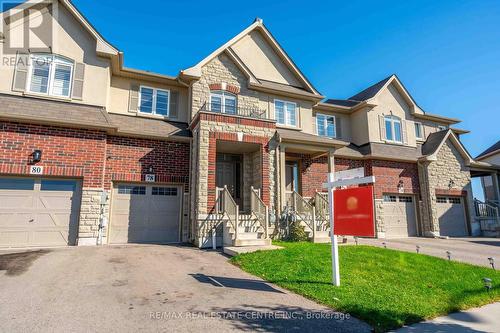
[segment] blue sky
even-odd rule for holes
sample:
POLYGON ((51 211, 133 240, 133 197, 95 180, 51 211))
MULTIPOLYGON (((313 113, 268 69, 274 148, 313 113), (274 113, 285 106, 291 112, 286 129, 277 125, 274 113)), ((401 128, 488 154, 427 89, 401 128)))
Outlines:
POLYGON ((461 138, 473 157, 500 139, 500 106, 497 101, 500 94, 500 0, 368 1, 267 1, 254 0, 249 2, 177 1, 120 1, 120 6, 114 1, 94 1, 74 0, 75 4, 101 33, 113 44, 125 53, 125 66, 176 75, 180 69, 190 67, 253 22, 255 17, 263 18, 265 24, 296 63, 320 92, 331 98, 346 98, 393 73, 397 74, 420 106, 428 112, 463 119, 460 127, 473 131, 461 138))

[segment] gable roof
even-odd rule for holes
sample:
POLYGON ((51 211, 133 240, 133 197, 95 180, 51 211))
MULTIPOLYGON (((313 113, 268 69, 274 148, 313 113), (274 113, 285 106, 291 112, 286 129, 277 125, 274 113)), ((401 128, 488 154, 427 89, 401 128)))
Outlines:
POLYGON ((395 77, 395 75, 392 75, 376 83, 360 92, 353 96, 347 99, 349 100, 360 101, 364 101, 372 98, 376 96, 378 92, 379 92, 384 88, 386 84, 391 78, 395 77))
MULTIPOLYGON (((114 56, 118 55, 120 51, 105 39, 86 18, 74 5, 71 0, 52 0, 52 2, 57 2, 63 5, 75 18, 84 28, 89 34, 95 38, 96 42, 96 52, 101 55, 114 56)), ((6 11, 2 16, 4 20, 8 20, 10 18, 14 18, 19 13, 19 9, 28 9, 34 6, 42 4, 47 2, 47 0, 31 0, 20 4, 6 11)))
POLYGON ((471 156, 458 138, 451 129, 447 129, 441 131, 435 132, 430 134, 422 147, 422 155, 421 160, 434 161, 437 159, 437 155, 441 148, 448 139, 455 147, 464 159, 467 166, 474 162, 473 158, 471 156))
POLYGON ((500 152, 500 140, 498 141, 490 147, 488 148, 477 156, 476 159, 481 159, 498 152, 499 154, 500 152))
MULTIPOLYGON (((289 69, 305 87, 306 91, 318 97, 324 98, 314 87, 310 81, 304 75, 269 31, 264 25, 262 19, 256 18, 254 22, 249 26, 227 42, 214 51, 195 65, 187 69, 181 70, 180 74, 189 77, 199 78, 201 75, 201 68, 206 64, 224 52, 230 55, 232 58, 240 61, 230 47, 235 44, 253 31, 259 31, 274 50, 287 66, 289 69)), ((261 84, 260 80, 256 79, 255 75, 252 74, 246 65, 245 68, 244 73, 251 78, 254 84, 261 84)), ((242 64, 236 64, 240 66, 242 64)))

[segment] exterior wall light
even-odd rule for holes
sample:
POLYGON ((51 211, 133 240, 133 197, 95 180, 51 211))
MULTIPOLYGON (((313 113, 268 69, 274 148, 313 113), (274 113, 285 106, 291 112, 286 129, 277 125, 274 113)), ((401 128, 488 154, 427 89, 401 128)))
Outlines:
POLYGON ((492 268, 493 269, 495 270, 494 258, 493 257, 489 257, 488 259, 490 264, 492 268))
POLYGON ((33 163, 37 163, 41 161, 42 155, 42 150, 37 150, 39 149, 35 150, 34 150, 32 154, 32 161, 33 163))
POLYGON ((147 173, 153 174, 154 173, 154 169, 152 165, 149 165, 147 171, 149 172, 147 173))
POLYGON ((488 292, 492 289, 492 280, 489 278, 483 278, 484 287, 485 287, 488 292))
POLYGON ((455 183, 453 179, 450 179, 448 186, 450 190, 451 189, 455 186, 455 183))
POLYGON ((399 193, 403 193, 404 191, 404 183, 402 179, 400 179, 398 183, 397 188, 399 193))

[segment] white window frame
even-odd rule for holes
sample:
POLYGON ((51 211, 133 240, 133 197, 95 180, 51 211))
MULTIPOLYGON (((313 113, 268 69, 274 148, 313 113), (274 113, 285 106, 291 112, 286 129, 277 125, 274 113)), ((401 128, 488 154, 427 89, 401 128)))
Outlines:
POLYGON ((237 115, 238 113, 238 102, 237 95, 223 90, 214 90, 210 92, 209 105, 210 111, 214 111, 212 109, 212 95, 215 94, 220 94, 221 98, 221 113, 226 113, 226 106, 225 101, 227 96, 228 97, 234 99, 235 103, 235 107, 234 114, 230 113, 227 114, 233 115, 237 115))
POLYGON ((414 122, 415 128, 415 136, 417 140, 424 140, 424 128, 422 123, 420 122, 414 122), (417 136, 417 127, 421 128, 420 129, 420 131, 421 137, 417 136))
POLYGON ((276 108, 276 102, 280 102, 284 104, 284 110, 283 108, 284 116, 284 124, 279 123, 277 122, 277 124, 281 126, 286 126, 295 128, 299 127, 298 110, 297 103, 283 100, 279 99, 274 99, 274 117, 276 121, 277 121, 276 108), (294 105, 295 115, 295 125, 292 125, 288 116, 288 114, 286 110, 286 105, 289 104, 294 105))
POLYGON ((336 116, 327 114, 320 113, 316 113, 316 127, 317 135, 319 136, 332 138, 336 138, 337 136, 337 127, 336 116), (333 118, 333 136, 329 136, 328 134, 327 127, 328 122, 326 120, 323 124, 325 135, 320 135, 319 132, 319 120, 318 116, 323 116, 326 118, 331 117, 329 118, 333 118))
POLYGON ((386 133, 385 137, 385 141, 393 143, 403 144, 403 127, 402 129, 403 124, 402 119, 398 117, 393 115, 384 115, 384 125, 386 133), (391 124, 392 138, 393 139, 388 139, 388 136, 386 127, 386 123, 389 118, 391 124), (397 140, 396 138, 395 125, 394 125, 397 121, 400 125, 400 139, 402 140, 397 140))
POLYGON ((153 115, 161 117, 169 117, 170 97, 171 99, 170 90, 168 89, 164 89, 152 87, 144 85, 141 85, 139 88, 138 110, 139 113, 145 115, 153 115), (151 113, 141 111, 142 91, 143 88, 153 90, 152 111, 151 113), (165 92, 166 92, 168 96, 167 109, 166 115, 160 114, 156 114, 156 109, 157 95, 158 91, 165 92))
POLYGON ((60 98, 65 98, 70 99, 71 97, 73 85, 73 76, 75 68, 75 62, 67 58, 54 54, 44 54, 36 53, 34 54, 30 54, 29 58, 28 73, 26 83, 25 91, 30 94, 60 98), (47 86, 47 92, 35 92, 31 90, 31 86, 33 74, 33 61, 37 58, 48 58, 48 60, 50 65, 47 86), (65 65, 71 67, 69 82, 68 95, 59 95, 53 93, 53 87, 55 76, 55 64, 65 65))

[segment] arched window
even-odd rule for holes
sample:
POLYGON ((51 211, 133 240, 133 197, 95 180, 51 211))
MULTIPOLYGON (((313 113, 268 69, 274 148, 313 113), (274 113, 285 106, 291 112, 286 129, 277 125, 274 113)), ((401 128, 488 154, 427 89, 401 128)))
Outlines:
POLYGON ((401 122, 400 118, 392 115, 389 115, 384 117, 385 122, 386 138, 389 142, 390 141, 401 143, 402 141, 402 131, 401 122))
POLYGON ((225 91, 212 91, 210 97, 210 110, 213 112, 225 113, 230 114, 236 114, 237 102, 236 95, 225 91))

